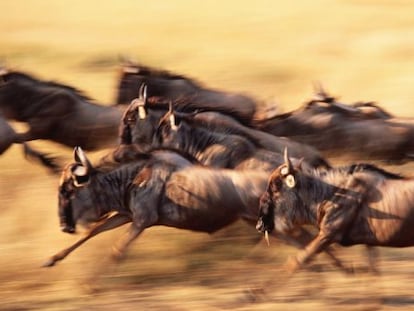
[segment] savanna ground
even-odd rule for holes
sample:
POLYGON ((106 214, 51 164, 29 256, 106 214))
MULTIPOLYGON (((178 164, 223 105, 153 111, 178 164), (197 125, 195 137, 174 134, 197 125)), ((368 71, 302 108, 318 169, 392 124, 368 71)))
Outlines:
MULTIPOLYGON (((277 103, 282 111, 296 108, 312 95, 312 81, 321 81, 327 89, 344 101, 373 100, 398 116, 414 116, 413 74, 414 70, 414 3, 410 1, 329 0, 297 1, 193 1, 187 0, 165 1, 89 1, 15 0, 1 1, 0 38, 0 59, 8 66, 34 74, 40 78, 54 80, 75 86, 103 104, 111 104, 115 95, 119 55, 125 55, 139 62, 185 74, 211 87, 246 93, 268 103, 277 103)), ((0 157, 0 310, 322 310, 403 310, 414 309, 414 249, 381 249, 380 276, 373 276, 363 271, 367 264, 363 246, 339 250, 339 255, 359 272, 352 276, 345 275, 331 267, 322 254, 311 269, 302 271, 288 282, 282 282, 284 260, 296 250, 272 240, 270 249, 262 242, 255 244, 259 237, 256 231, 241 222, 211 236, 168 228, 150 228, 134 244, 125 261, 117 267, 107 263, 112 242, 126 229, 121 228, 94 238, 52 269, 39 268, 46 258, 79 238, 59 232, 57 215, 57 177, 49 174, 42 168, 24 160, 20 148, 15 146, 0 157), (252 303, 245 292, 273 278, 272 286, 261 300, 252 303)), ((72 150, 47 142, 33 142, 34 147, 61 155, 66 161, 70 160, 72 150)), ((395 171, 412 176, 412 165, 391 167, 395 171)))

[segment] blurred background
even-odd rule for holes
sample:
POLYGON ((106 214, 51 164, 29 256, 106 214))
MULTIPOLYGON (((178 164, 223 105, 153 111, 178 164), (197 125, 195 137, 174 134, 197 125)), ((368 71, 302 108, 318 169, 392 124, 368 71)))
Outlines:
MULTIPOLYGON (((16 0, 1 1, 0 38, 0 60, 4 66, 30 73, 41 79, 52 80, 76 87, 101 104, 108 105, 114 102, 121 57, 127 57, 140 63, 186 75, 209 87, 246 93, 270 105, 277 104, 281 112, 297 108, 313 95, 313 81, 320 81, 328 91, 343 102, 374 101, 395 115, 414 117, 413 73, 414 69, 414 3, 409 0, 387 0, 237 1, 209 1, 177 0, 173 1, 16 0)), ((0 156, 0 310, 262 310, 289 309, 323 310, 414 309, 413 250, 380 249, 380 277, 361 272, 353 276, 344 275, 327 264, 323 256, 319 256, 313 269, 300 272, 285 286, 274 292, 270 299, 251 303, 245 293, 248 289, 269 278, 277 279, 279 270, 288 256, 295 253, 296 249, 273 241, 269 249, 263 242, 256 243, 260 234, 243 223, 238 223, 212 236, 166 228, 151 228, 133 245, 125 261, 116 267, 107 260, 112 244, 125 228, 105 233, 91 240, 54 268, 39 268, 49 256, 74 242, 79 237, 60 233, 57 214, 57 178, 40 166, 26 162, 18 145, 0 156), (92 291, 96 284, 100 291, 92 291)), ((356 267, 366 267, 367 263, 364 247, 340 249, 340 256, 356 267)), ((33 146, 71 160, 72 150, 46 141, 35 141, 33 146)), ((399 174, 412 175, 412 165, 390 167, 399 174)), ((12 123, 18 130, 23 125, 12 123)))

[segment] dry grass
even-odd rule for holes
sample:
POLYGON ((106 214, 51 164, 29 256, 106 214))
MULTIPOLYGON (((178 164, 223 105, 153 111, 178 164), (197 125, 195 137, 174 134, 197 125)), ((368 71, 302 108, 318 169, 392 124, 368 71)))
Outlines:
MULTIPOLYGON (((295 108, 312 94, 312 81, 322 81, 330 91, 345 101, 374 100, 397 115, 414 117, 412 81, 414 66, 414 4, 410 1, 327 0, 301 1, 194 1, 186 0, 164 1, 90 1, 15 0, 2 3, 2 17, 0 21, 0 58, 8 65, 31 73, 41 78, 55 80, 78 87, 100 102, 107 104, 114 99, 119 55, 125 55, 147 64, 186 74, 209 86, 244 92, 264 101, 277 102, 283 111, 295 108)), ((48 256, 76 239, 59 232, 56 205, 56 177, 48 175, 43 169, 24 160, 18 145, 0 157, 0 279, 0 310, 276 310, 331 310, 414 309, 412 250, 382 250, 381 276, 373 277, 364 273, 347 277, 331 268, 321 255, 313 271, 303 271, 288 283, 279 287, 283 261, 296 250, 273 243, 270 249, 261 244, 254 247, 257 232, 241 223, 212 236, 164 228, 149 229, 134 246, 126 261, 116 268, 106 263, 109 246, 124 229, 105 234, 89 242, 55 268, 46 270, 39 267, 48 256), (273 286, 261 301, 253 303, 247 301, 245 291, 270 278, 274 278, 273 286), (87 288, 96 274, 104 275, 96 282, 102 290, 92 295, 87 288)), ((355 247, 341 251, 342 257, 359 267, 366 265, 363 248, 355 247)), ((34 146, 70 157, 72 151, 47 142, 35 142, 34 146)), ((411 165, 393 169, 410 175, 411 165)))

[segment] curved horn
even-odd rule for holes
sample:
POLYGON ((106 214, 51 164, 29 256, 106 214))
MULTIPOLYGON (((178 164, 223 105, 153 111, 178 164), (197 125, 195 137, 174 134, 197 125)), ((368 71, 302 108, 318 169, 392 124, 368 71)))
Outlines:
POLYGON ((175 116, 173 110, 172 103, 170 100, 169 105, 169 109, 168 114, 169 112, 169 117, 170 125, 172 130, 176 130, 177 128, 175 116))
POLYGON ((78 146, 77 145, 74 149, 74 158, 76 162, 80 164, 84 167, 86 168, 85 174, 87 174, 92 168, 92 166, 89 160, 83 150, 78 146))
POLYGON ((146 118, 146 112, 145 107, 147 104, 147 85, 144 83, 142 83, 139 89, 139 98, 137 99, 136 100, 138 104, 138 115, 140 120, 142 120, 146 118))
POLYGON ((290 173, 292 169, 292 164, 290 159, 289 159, 287 147, 285 147, 284 152, 284 158, 285 164, 287 168, 287 173, 290 173))
POLYGON ((142 83, 139 89, 139 99, 141 99, 144 103, 145 106, 147 99, 147 85, 146 83, 142 83))

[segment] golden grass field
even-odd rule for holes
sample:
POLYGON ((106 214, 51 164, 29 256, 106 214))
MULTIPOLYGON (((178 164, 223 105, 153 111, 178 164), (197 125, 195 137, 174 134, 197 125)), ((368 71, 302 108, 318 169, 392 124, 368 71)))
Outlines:
MULTIPOLYGON (((348 103, 360 100, 372 100, 396 115, 414 117, 414 3, 409 0, 387 0, 239 1, 198 1, 186 0, 164 1, 90 1, 15 0, 1 2, 0 37, 0 59, 6 66, 25 71, 43 79, 54 80, 77 87, 99 102, 109 105, 114 99, 119 65, 118 56, 123 55, 148 65, 166 69, 187 75, 210 87, 246 93, 266 103, 277 103, 283 112, 296 108, 312 95, 312 82, 319 81, 333 94, 348 103)), ((280 282, 284 260, 296 250, 272 240, 270 249, 262 242, 254 246, 259 236, 254 229, 239 223, 211 236, 168 228, 151 228, 134 244, 125 261, 116 267, 107 262, 111 244, 126 228, 106 233, 91 240, 54 268, 39 268, 50 255, 74 242, 78 237, 60 233, 57 215, 57 178, 38 165, 26 162, 18 145, 0 156, 0 310, 279 310, 414 310, 414 250, 381 249, 380 276, 375 276, 362 272, 351 276, 345 275, 331 267, 322 255, 317 258, 312 270, 301 271, 288 282, 280 282), (245 292, 269 279, 275 280, 266 295, 256 302, 250 302, 245 292), (100 291, 91 291, 91 285, 97 285, 100 291)), ((360 270, 367 265, 363 246, 339 250, 340 257, 360 270)), ((32 146, 61 155, 68 162, 71 157, 71 150, 48 142, 34 142, 32 146)), ((411 164, 391 169, 407 175, 413 174, 411 164)))

